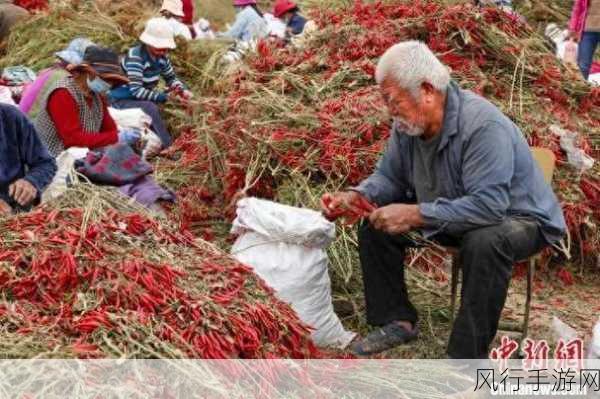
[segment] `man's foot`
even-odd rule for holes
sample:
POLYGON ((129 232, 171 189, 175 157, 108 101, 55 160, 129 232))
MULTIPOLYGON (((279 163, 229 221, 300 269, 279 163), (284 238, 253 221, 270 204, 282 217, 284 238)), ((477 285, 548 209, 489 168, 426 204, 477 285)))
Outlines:
POLYGON ((369 333, 366 337, 351 344, 351 349, 357 356, 367 356, 379 353, 414 340, 418 337, 418 329, 415 325, 411 330, 403 324, 399 324, 398 322, 392 322, 381 328, 369 333))

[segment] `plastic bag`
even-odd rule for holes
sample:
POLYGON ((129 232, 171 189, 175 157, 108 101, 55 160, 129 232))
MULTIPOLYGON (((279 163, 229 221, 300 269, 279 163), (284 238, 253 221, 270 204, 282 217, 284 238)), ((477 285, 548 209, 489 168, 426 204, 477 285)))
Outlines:
POLYGON ((574 132, 565 130, 556 125, 550 126, 550 131, 555 135, 560 136, 560 143, 561 147, 567 154, 568 163, 575 167, 581 172, 591 169, 594 165, 594 159, 586 154, 583 150, 577 147, 577 142, 578 134, 574 132))
POLYGON ((237 217, 233 223, 232 234, 240 234, 232 249, 232 255, 241 262, 248 265, 275 290, 280 299, 290 304, 302 321, 314 328, 312 338, 318 346, 345 348, 356 334, 345 330, 333 309, 327 255, 325 249, 335 238, 335 226, 315 211, 296 208, 254 198, 247 198, 238 202, 237 217))
POLYGON ((139 108, 121 109, 117 109, 109 107, 108 109, 109 113, 116 123, 120 130, 127 129, 132 129, 143 130, 150 127, 152 123, 151 117, 146 114, 143 110, 139 108))
POLYGON ((589 347, 587 359, 600 359, 600 317, 593 330, 592 340, 589 347))
POLYGON ((555 340, 557 341, 561 339, 566 342, 576 339, 578 335, 576 330, 571 327, 555 316, 554 315, 552 322, 552 328, 554 335, 555 340))
POLYGON ((6 86, 0 86, 0 103, 8 104, 9 105, 16 106, 16 105, 12 97, 12 93, 10 89, 6 86))
POLYGON ((147 160, 158 154, 162 149, 162 143, 160 139, 150 128, 152 121, 151 117, 146 114, 143 110, 139 108, 121 109, 109 108, 109 112, 111 116, 115 121, 119 129, 120 130, 133 129, 140 132, 141 139, 142 159, 147 160))
POLYGON ((209 21, 201 18, 193 25, 197 35, 195 39, 215 39, 215 36, 216 37, 214 32, 211 28, 209 21))
POLYGON ((142 149, 142 159, 147 160, 157 155, 161 152, 162 148, 162 141, 155 133, 148 129, 142 131, 141 139, 143 144, 142 149))
POLYGON ((272 14, 268 13, 264 13, 264 18, 267 24, 267 28, 269 32, 269 35, 277 37, 285 40, 286 34, 286 25, 281 19, 277 18, 272 14))

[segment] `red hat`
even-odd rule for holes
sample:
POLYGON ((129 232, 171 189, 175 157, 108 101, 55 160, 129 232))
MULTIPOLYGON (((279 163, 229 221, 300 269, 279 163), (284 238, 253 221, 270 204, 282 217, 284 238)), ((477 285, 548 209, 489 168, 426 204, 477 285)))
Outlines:
POLYGON ((295 9, 298 8, 296 4, 293 1, 289 0, 277 0, 274 6, 274 8, 273 13, 275 17, 280 18, 286 13, 295 9))

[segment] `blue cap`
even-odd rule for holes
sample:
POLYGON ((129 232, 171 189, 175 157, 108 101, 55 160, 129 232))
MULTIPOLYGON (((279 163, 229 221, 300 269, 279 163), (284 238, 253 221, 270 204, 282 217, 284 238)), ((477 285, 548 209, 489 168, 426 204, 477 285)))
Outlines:
POLYGON ((56 57, 70 64, 78 65, 82 63, 85 50, 90 46, 95 44, 92 41, 86 38, 76 38, 70 42, 66 49, 55 53, 56 57))

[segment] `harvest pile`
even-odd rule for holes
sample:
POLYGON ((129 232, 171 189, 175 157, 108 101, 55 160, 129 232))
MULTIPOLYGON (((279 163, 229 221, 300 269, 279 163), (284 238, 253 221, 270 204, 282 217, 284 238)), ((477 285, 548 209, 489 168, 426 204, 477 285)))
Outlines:
POLYGON ((0 253, 0 288, 2 295, 0 306, 0 357, 62 357, 193 358, 302 358, 319 356, 306 329, 299 321, 289 306, 275 299, 271 290, 245 266, 236 262, 210 244, 165 227, 136 209, 117 205, 124 200, 112 194, 83 187, 68 193, 69 207, 60 202, 28 214, 0 221, 0 238, 3 244, 0 253), (71 207, 76 203, 89 205, 85 208, 71 207))
MULTIPOLYGON (((91 219, 80 209, 89 205, 89 196, 76 197, 73 203, 58 205, 0 224, 0 236, 9 243, 8 255, 1 251, 2 284, 14 293, 5 302, 0 335, 6 342, 21 342, 23 346, 1 346, 2 354, 21 356, 59 350, 72 356, 187 357, 218 357, 307 356, 316 354, 296 318, 248 271, 205 242, 191 239, 198 236, 226 248, 235 199, 246 194, 277 200, 287 204, 317 208, 320 194, 354 185, 370 174, 389 136, 389 119, 372 76, 378 58, 388 47, 401 40, 416 39, 425 41, 452 70, 456 82, 489 98, 519 125, 531 144, 552 149, 560 160, 553 184, 564 208, 570 231, 563 248, 549 255, 561 266, 571 261, 583 262, 591 274, 600 245, 598 230, 600 187, 598 166, 582 175, 569 165, 549 127, 554 124, 580 133, 580 146, 597 159, 600 133, 600 89, 591 90, 574 72, 559 64, 545 41, 530 27, 497 10, 477 8, 448 0, 418 1, 399 0, 382 2, 306 2, 312 5, 310 13, 321 29, 301 48, 282 48, 276 43, 260 42, 256 53, 239 66, 224 68, 218 63, 226 44, 199 42, 184 44, 172 55, 175 66, 196 93, 196 102, 188 109, 167 108, 171 130, 180 136, 172 147, 155 161, 156 179, 177 191, 179 201, 167 212, 179 235, 136 211, 97 213, 91 219), (34 232, 31 224, 48 220, 44 228, 34 232), (178 315, 199 323, 179 325, 178 315), (70 266, 61 275, 58 265, 70 266), (45 289, 32 292, 34 284, 45 289), (70 240, 70 246, 56 240, 70 240)), ((38 69, 50 65, 53 53, 74 37, 85 36, 121 51, 131 45, 149 13, 141 0, 133 2, 87 1, 64 2, 51 8, 50 14, 21 27, 12 37, 1 65, 27 64, 38 69), (41 28, 48 33, 41 44, 38 35, 41 28)), ((355 230, 343 225, 330 253, 334 301, 343 300, 352 306, 346 315, 352 328, 364 326, 355 230)), ((443 256, 419 253, 412 261, 437 281, 444 281, 443 256)), ((573 279, 567 270, 560 267, 560 278, 573 279)))

